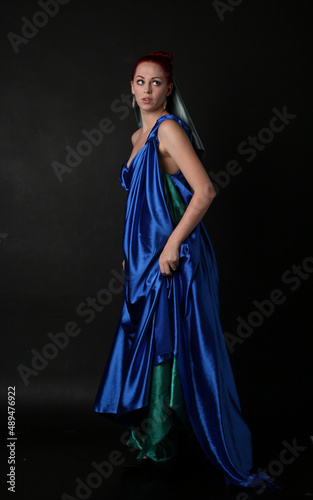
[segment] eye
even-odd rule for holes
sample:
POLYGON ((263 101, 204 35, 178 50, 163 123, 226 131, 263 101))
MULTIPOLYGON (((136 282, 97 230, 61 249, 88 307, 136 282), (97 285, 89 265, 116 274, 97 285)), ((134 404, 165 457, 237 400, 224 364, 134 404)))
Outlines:
POLYGON ((154 80, 153 83, 155 86, 158 86, 162 83, 160 81, 154 80))
POLYGON ((135 82, 139 85, 141 85, 145 82, 141 79, 139 79, 135 82))

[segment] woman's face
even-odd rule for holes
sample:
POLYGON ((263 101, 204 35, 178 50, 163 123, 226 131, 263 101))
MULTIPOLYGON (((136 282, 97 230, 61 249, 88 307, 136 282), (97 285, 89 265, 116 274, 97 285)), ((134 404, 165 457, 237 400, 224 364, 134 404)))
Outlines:
POLYGON ((155 111, 159 109, 164 109, 164 106, 166 98, 171 92, 173 87, 173 83, 168 84, 162 67, 155 63, 151 62, 143 62, 137 66, 133 81, 131 83, 132 92, 135 96, 138 105, 142 110, 151 111, 155 111))

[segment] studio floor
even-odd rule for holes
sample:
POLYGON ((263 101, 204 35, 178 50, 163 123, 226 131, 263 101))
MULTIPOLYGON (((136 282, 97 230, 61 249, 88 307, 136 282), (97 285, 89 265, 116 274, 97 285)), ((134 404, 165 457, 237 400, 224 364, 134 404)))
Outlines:
POLYGON ((78 422, 72 428, 65 422, 64 427, 46 429, 42 426, 36 430, 27 426, 17 435, 16 458, 16 494, 5 497, 21 500, 106 500, 170 500, 195 498, 210 500, 247 500, 255 498, 285 500, 306 500, 313 499, 313 446, 310 440, 294 462, 280 468, 276 463, 276 482, 280 489, 253 492, 240 488, 230 487, 226 488, 221 474, 206 461, 201 453, 184 457, 167 466, 145 465, 137 468, 136 452, 132 452, 121 441, 122 431, 101 417, 89 416, 91 424, 89 430, 78 422), (92 429, 92 421, 96 425, 92 429))

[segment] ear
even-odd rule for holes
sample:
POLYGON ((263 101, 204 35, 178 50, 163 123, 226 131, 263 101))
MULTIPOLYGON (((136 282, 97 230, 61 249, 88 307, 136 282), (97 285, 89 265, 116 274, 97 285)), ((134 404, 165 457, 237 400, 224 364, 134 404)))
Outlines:
POLYGON ((168 91, 167 96, 168 96, 172 93, 173 87, 173 83, 170 83, 168 86, 168 91))
POLYGON ((133 83, 133 81, 130 82, 131 87, 131 91, 133 95, 134 94, 133 83))

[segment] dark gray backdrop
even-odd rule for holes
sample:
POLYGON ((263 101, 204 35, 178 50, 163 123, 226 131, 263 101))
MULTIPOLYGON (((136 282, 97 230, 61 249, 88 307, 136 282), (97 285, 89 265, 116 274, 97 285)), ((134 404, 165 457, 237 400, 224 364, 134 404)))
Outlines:
POLYGON ((279 449, 282 439, 306 439, 312 430, 311 397, 313 247, 312 242, 312 193, 310 38, 313 4, 308 0, 292 1, 166 2, 75 2, 18 1, 2 4, 1 207, 0 217, 2 382, 1 403, 6 406, 7 386, 16 386, 18 430, 91 428, 113 425, 90 413, 119 316, 123 296, 118 278, 121 274, 123 218, 126 195, 118 181, 120 166, 130 156, 130 136, 137 126, 129 103, 131 70, 136 58, 152 50, 168 50, 174 53, 175 79, 207 150, 205 167, 219 186, 219 193, 204 219, 216 253, 220 275, 221 321, 225 331, 242 406, 260 453, 269 458, 269 450, 279 449), (72 336, 58 335, 59 348, 51 338, 66 329, 72 336), (93 131, 93 145, 87 133, 101 127, 104 134, 93 131), (237 325, 250 322, 238 337, 237 325), (93 306, 82 305, 98 296, 93 306), (231 175, 224 172, 232 167, 231 175))

